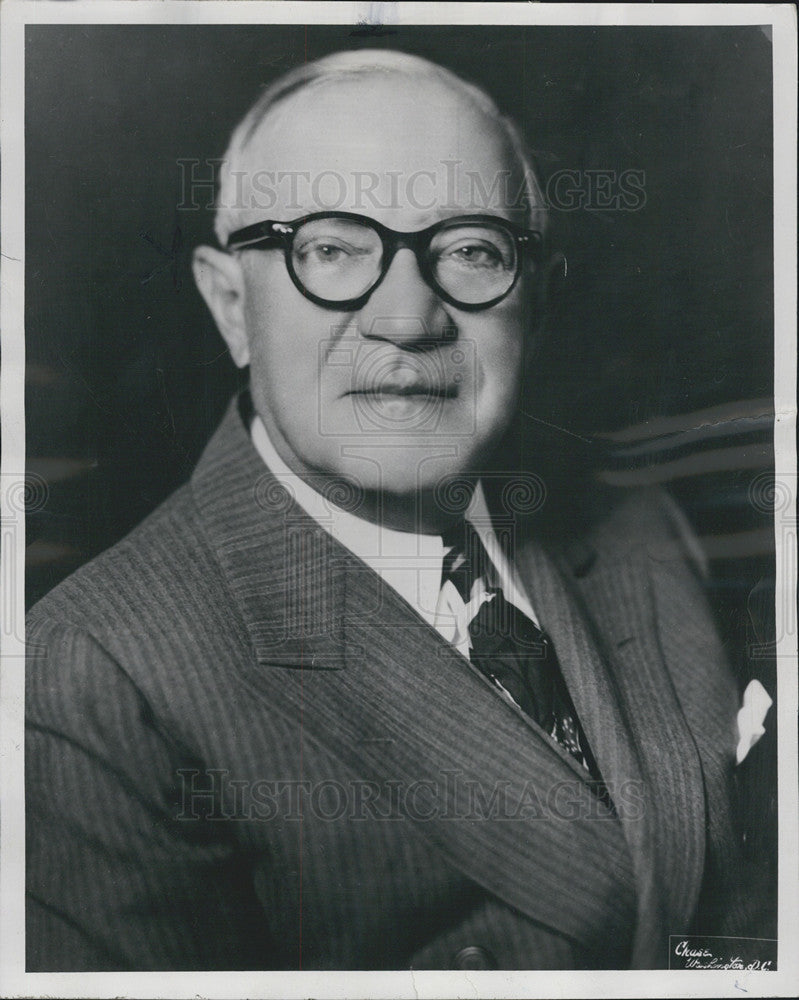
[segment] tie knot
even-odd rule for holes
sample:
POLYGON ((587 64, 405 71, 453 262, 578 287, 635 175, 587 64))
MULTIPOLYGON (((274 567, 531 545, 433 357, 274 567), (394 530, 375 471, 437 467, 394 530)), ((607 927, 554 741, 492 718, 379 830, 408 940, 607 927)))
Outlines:
POLYGON ((442 584, 448 580, 452 582, 465 602, 469 602, 475 580, 486 576, 489 570, 489 560, 484 547, 477 533, 465 519, 450 528, 442 534, 442 542, 447 550, 442 563, 442 584))

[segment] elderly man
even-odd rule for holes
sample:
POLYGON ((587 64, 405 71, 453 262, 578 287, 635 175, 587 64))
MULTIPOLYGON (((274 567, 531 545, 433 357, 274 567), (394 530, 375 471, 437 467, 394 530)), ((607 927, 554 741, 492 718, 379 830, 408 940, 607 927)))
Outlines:
POLYGON ((370 51, 336 55, 299 68, 267 89, 232 136, 221 179, 216 226, 221 248, 196 249, 195 280, 238 366, 250 366, 249 392, 234 401, 189 481, 130 536, 51 592, 31 613, 28 708, 28 969, 654 968, 667 964, 670 933, 747 934, 730 797, 735 747, 735 690, 703 600, 698 560, 679 514, 658 491, 613 498, 566 489, 559 462, 523 474, 508 465, 526 443, 516 420, 541 324, 549 278, 562 263, 548 248, 546 208, 519 136, 486 95, 441 68, 409 55, 370 51))

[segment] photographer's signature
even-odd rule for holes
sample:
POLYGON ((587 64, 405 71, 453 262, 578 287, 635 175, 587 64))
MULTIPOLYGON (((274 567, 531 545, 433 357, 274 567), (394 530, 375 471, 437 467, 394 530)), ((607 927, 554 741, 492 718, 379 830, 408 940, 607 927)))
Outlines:
POLYGON ((682 939, 674 946, 674 954, 679 960, 679 967, 683 969, 735 970, 750 971, 773 971, 773 960, 745 960, 735 953, 716 954, 707 947, 693 944, 688 939, 682 939))

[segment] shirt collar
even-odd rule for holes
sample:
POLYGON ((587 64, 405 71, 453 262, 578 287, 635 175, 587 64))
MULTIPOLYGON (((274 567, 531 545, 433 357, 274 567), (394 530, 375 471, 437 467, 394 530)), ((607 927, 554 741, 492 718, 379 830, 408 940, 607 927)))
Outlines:
MULTIPOLYGON (((408 602, 431 626, 435 624, 445 546, 440 535, 401 532, 359 517, 327 500, 287 466, 277 452, 260 417, 256 414, 251 425, 251 436, 254 446, 269 469, 303 509, 339 542, 374 570, 408 602)), ((465 516, 472 524, 489 554, 506 598, 535 621, 535 616, 521 588, 514 569, 497 543, 482 485, 478 482, 465 516)))

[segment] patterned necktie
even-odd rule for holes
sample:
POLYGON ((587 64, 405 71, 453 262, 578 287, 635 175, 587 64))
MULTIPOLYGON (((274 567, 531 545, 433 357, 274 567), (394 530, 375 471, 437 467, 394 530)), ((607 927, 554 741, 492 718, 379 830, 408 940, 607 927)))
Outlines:
MULTIPOLYGON (((442 587, 448 580, 452 583, 466 606, 469 620, 470 660, 503 694, 511 699, 583 765, 597 782, 601 781, 598 769, 565 684, 552 642, 546 634, 522 612, 506 600, 500 587, 490 585, 494 572, 487 553, 474 529, 465 521, 443 536, 444 546, 449 548, 442 565, 442 587)), ((603 785, 598 791, 603 801, 608 797, 603 785)))

